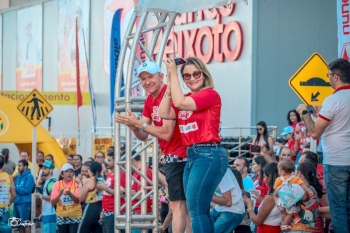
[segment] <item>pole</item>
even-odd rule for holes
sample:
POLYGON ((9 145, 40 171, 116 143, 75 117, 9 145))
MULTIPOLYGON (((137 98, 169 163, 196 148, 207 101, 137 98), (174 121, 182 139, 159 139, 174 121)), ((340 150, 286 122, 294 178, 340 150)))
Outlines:
MULTIPOLYGON (((32 134, 32 165, 31 172, 34 178, 34 184, 36 184, 36 179, 35 181, 36 173, 36 160, 37 142, 37 136, 36 127, 33 127, 32 134)), ((33 224, 35 216, 36 208, 36 202, 35 204, 36 198, 33 196, 35 195, 32 195, 31 204, 31 219, 33 224)), ((31 233, 35 233, 35 225, 32 225, 31 228, 31 233)))
MULTIPOLYGON (((310 151, 311 151, 317 154, 316 147, 317 147, 316 143, 316 139, 315 141, 311 136, 310 147, 310 151)), ((317 118, 312 115, 314 114, 311 114, 311 118, 313 121, 314 122, 315 122, 317 118)))

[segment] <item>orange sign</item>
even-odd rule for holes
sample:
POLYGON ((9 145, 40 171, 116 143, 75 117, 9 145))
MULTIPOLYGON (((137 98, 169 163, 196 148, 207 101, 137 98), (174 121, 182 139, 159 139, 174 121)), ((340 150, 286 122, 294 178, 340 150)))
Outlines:
POLYGON ((107 151, 108 147, 113 146, 113 138, 95 138, 94 141, 94 154, 95 156, 98 151, 102 151, 105 155, 107 155, 107 151))
POLYGON ((334 90, 331 86, 328 78, 326 74, 328 73, 327 63, 320 54, 314 52, 289 80, 289 85, 292 89, 303 102, 304 104, 309 105, 322 105, 325 98, 332 94, 334 90))

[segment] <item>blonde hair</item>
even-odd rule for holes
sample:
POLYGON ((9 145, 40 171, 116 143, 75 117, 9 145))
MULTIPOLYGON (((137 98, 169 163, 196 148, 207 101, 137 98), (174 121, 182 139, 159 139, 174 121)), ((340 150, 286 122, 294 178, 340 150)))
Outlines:
POLYGON ((209 88, 214 89, 214 84, 213 79, 209 71, 204 63, 199 58, 195 57, 190 57, 186 59, 186 63, 182 65, 181 69, 180 67, 181 76, 182 76, 184 69, 187 65, 193 65, 203 73, 204 77, 204 83, 203 88, 209 88))

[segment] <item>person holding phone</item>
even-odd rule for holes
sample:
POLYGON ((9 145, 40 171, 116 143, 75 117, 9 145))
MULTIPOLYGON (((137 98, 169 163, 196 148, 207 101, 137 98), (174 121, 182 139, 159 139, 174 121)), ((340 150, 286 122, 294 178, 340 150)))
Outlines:
POLYGON ((225 173, 228 166, 228 160, 226 152, 221 145, 221 139, 219 135, 221 109, 222 105, 220 96, 214 89, 213 79, 209 71, 203 62, 199 59, 195 57, 186 58, 186 63, 180 67, 180 78, 190 90, 185 96, 182 91, 176 65, 173 59, 169 58, 164 61, 167 69, 168 85, 166 92, 160 106, 159 113, 161 118, 169 120, 178 120, 183 145, 187 147, 187 162, 185 168, 183 181, 186 195, 186 202, 191 218, 191 223, 193 232, 214 232, 214 226, 209 214, 211 200, 215 190, 225 173))
MULTIPOLYGON (((261 121, 257 123, 257 135, 255 136, 254 137, 252 141, 252 145, 262 145, 266 147, 267 151, 271 156, 274 154, 273 147, 274 142, 271 136, 269 135, 266 123, 263 121, 261 121)), ((260 153, 260 152, 261 151, 257 152, 260 153)))
POLYGON ((315 110, 314 115, 318 119, 314 122, 307 108, 304 104, 300 104, 297 109, 302 116, 309 132, 313 139, 321 139, 323 154, 324 173, 332 220, 333 227, 335 232, 346 233, 350 232, 350 201, 350 194, 350 127, 350 61, 340 58, 328 64, 328 71, 327 75, 331 87, 335 90, 333 94, 327 97, 322 104, 322 108, 314 106, 315 110))

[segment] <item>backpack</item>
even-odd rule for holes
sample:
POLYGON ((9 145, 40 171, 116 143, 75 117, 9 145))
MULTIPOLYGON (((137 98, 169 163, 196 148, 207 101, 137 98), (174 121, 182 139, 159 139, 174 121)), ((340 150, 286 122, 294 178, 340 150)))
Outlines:
MULTIPOLYGON (((53 177, 52 176, 49 180, 47 185, 46 186, 46 191, 48 196, 50 196, 52 191, 52 189, 50 192, 48 188, 50 184, 57 182, 55 181, 57 180, 53 177)), ((46 182, 44 182, 41 187, 42 192, 40 193, 43 194, 44 186, 46 182)))

